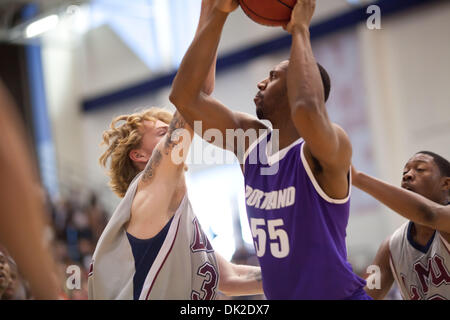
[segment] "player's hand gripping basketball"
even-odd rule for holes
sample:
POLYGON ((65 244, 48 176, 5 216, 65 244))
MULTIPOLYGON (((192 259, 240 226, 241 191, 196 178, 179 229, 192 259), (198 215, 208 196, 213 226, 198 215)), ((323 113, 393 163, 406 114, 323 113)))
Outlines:
POLYGON ((220 11, 227 13, 229 13, 235 10, 236 10, 239 5, 239 2, 236 0, 215 0, 216 2, 216 6, 214 7, 220 11))
POLYGON ((294 33, 294 31, 299 30, 308 30, 315 10, 316 2, 315 0, 298 0, 292 12, 291 19, 287 26, 284 29, 290 33, 294 33))

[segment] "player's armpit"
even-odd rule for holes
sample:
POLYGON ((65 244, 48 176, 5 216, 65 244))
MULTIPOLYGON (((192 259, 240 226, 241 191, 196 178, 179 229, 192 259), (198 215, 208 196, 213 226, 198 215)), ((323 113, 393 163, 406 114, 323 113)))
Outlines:
POLYGON ((319 158, 317 150, 317 144, 305 139, 305 143, 302 152, 302 156, 307 162, 317 182, 327 196, 333 199, 344 199, 348 197, 351 187, 349 177, 349 173, 351 162, 352 148, 348 137, 343 130, 336 125, 332 124, 336 129, 339 142, 338 150, 334 155, 330 154, 328 159, 323 156, 319 158))

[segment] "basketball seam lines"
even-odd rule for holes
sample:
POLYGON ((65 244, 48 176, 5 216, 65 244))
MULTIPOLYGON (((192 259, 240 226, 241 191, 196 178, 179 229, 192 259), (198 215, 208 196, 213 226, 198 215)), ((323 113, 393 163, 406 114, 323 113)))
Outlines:
POLYGON ((293 9, 293 7, 292 7, 280 0, 277 0, 278 2, 287 7, 291 9, 292 11, 293 9))

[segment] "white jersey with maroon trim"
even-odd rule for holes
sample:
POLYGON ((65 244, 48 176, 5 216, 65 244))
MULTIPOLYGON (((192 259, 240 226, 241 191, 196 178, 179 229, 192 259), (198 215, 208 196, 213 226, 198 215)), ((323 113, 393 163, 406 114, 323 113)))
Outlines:
POLYGON ((392 272, 401 291, 403 299, 414 300, 450 299, 450 245, 437 230, 426 246, 421 246, 415 242, 411 234, 412 222, 407 222, 394 232, 390 239, 389 245, 390 253, 390 264, 392 272))
MULTIPOLYGON (((171 222, 166 238, 147 275, 139 299, 181 299, 186 300, 215 299, 219 278, 217 262, 213 249, 207 237, 203 231, 194 213, 187 195, 185 195, 171 222)), ((100 238, 94 253, 88 280, 89 292, 89 299, 133 299, 133 278, 135 271, 135 263, 131 247, 126 234, 125 224, 129 221, 132 201, 135 195, 140 175, 138 175, 131 184, 126 194, 115 211, 103 233, 100 238)))

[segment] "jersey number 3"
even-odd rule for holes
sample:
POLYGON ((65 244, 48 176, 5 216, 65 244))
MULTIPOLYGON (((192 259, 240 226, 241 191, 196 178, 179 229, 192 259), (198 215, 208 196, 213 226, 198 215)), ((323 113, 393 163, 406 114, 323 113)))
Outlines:
POLYGON ((193 290, 191 294, 191 300, 211 300, 214 298, 218 282, 218 278, 216 270, 212 264, 205 262, 198 270, 197 274, 205 278, 202 284, 201 289, 203 292, 203 296, 197 291, 193 290))
POLYGON ((259 258, 265 255, 266 249, 267 233, 269 235, 270 247, 271 254, 276 258, 285 258, 289 253, 290 248, 289 245, 289 241, 287 232, 283 229, 284 223, 283 219, 275 219, 267 220, 267 224, 265 219, 250 218, 250 225, 255 244, 256 253, 259 258), (266 231, 266 224, 267 226, 267 232, 266 231))

